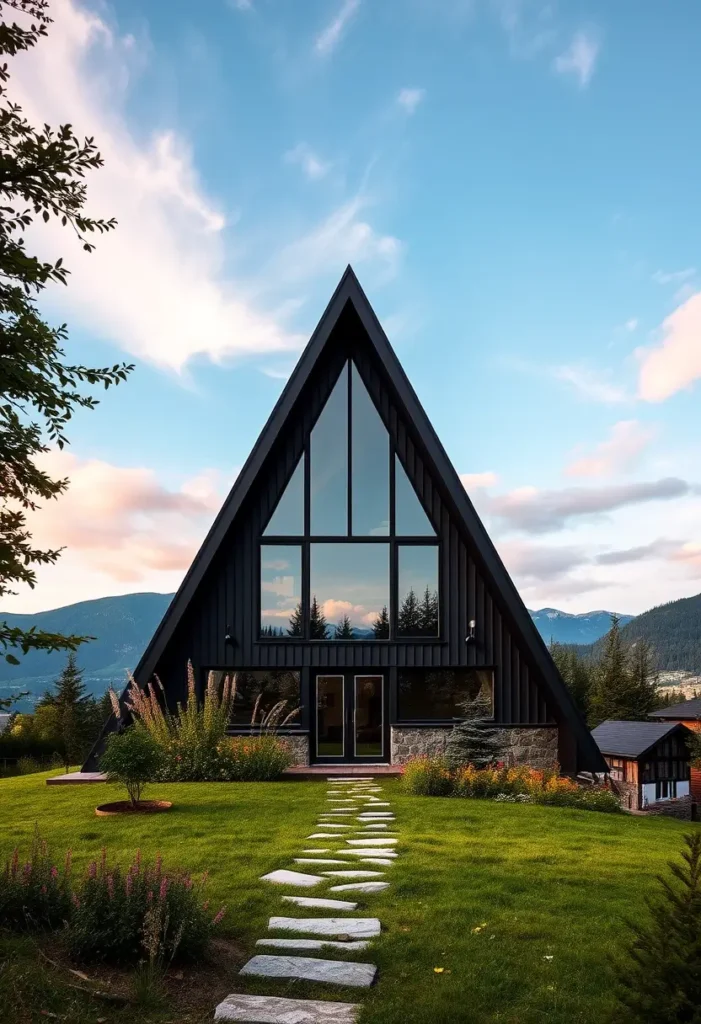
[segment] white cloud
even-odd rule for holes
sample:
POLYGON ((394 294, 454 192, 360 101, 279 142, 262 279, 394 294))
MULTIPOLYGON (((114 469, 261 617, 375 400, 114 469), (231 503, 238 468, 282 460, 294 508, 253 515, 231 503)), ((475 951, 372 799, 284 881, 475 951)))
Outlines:
POLYGON ((299 166, 309 180, 317 180, 325 177, 331 167, 330 163, 322 160, 306 143, 300 142, 292 149, 285 153, 284 159, 286 163, 299 166))
POLYGON ((681 390, 690 387, 701 378, 701 292, 697 292, 676 309, 662 324, 662 342, 651 348, 638 350, 639 365, 638 391, 639 397, 648 402, 661 402, 681 390))
POLYGON ((425 97, 426 90, 422 88, 402 88, 398 94, 397 99, 397 104, 401 107, 410 115, 414 113, 419 105, 425 97))
POLYGON ((497 474, 491 471, 477 473, 466 473, 460 474, 460 479, 463 485, 468 492, 472 489, 481 489, 493 486, 497 483, 498 479, 497 474))
POLYGON ((299 281, 319 274, 338 273, 349 263, 360 264, 364 263, 378 268, 386 276, 393 276, 397 269, 402 251, 402 244, 396 237, 379 233, 359 214, 370 203, 363 197, 357 196, 336 209, 319 225, 315 227, 305 236, 286 246, 274 260, 270 270, 270 275, 291 282, 299 281))
POLYGON ((697 272, 696 267, 690 267, 676 271, 666 271, 658 270, 653 273, 652 280, 656 283, 661 285, 674 284, 679 284, 687 281, 695 276, 697 272))
POLYGON ((622 386, 612 383, 608 377, 592 369, 582 365, 563 365, 552 369, 552 374, 555 378, 571 385, 582 397, 605 404, 617 404, 629 401, 631 397, 622 386))
POLYGON ((252 0, 227 0, 227 4, 235 10, 244 11, 252 10, 253 7, 252 0))
POLYGON ((227 214, 209 198, 199 180, 188 144, 171 131, 164 131, 147 140, 132 133, 124 115, 124 99, 135 61, 143 59, 131 36, 122 40, 106 21, 69 0, 55 0, 48 40, 13 60, 10 93, 33 123, 70 121, 81 134, 95 136, 106 165, 88 176, 88 210, 95 216, 116 216, 118 229, 99 239, 96 251, 89 255, 76 246, 72 252, 69 232, 53 221, 37 230, 37 243, 43 256, 64 255, 71 273, 68 288, 55 287, 46 293, 47 301, 57 314, 149 362, 180 371, 195 354, 205 354, 217 363, 241 356, 298 349, 304 339, 284 330, 273 317, 249 304, 240 287, 225 277, 223 231, 227 214))
POLYGON ((336 15, 328 25, 318 35, 315 42, 315 49, 318 54, 325 56, 329 55, 337 46, 347 25, 360 6, 360 0, 344 0, 336 15))
POLYGON ((630 470, 638 463, 643 453, 655 436, 655 430, 635 420, 626 420, 614 424, 610 438, 598 444, 593 455, 581 457, 570 463, 565 470, 566 475, 580 477, 604 477, 617 475, 630 470))
POLYGON ((556 57, 553 62, 553 67, 558 74, 565 75, 574 75, 581 88, 586 88, 593 74, 600 47, 597 39, 590 33, 581 30, 576 32, 568 48, 556 57))
POLYGON ((632 333, 636 331, 639 325, 639 321, 636 317, 632 317, 625 322, 624 327, 627 332, 632 333))

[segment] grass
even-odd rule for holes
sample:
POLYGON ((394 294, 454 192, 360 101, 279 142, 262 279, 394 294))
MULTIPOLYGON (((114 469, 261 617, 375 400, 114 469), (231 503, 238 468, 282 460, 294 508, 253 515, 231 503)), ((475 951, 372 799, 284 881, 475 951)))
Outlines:
MULTIPOLYGON (((379 983, 362 998, 361 1024, 594 1024, 616 1019, 611 964, 628 943, 623 919, 645 914, 644 895, 655 890, 654 875, 680 853, 684 831, 694 827, 671 819, 607 815, 548 807, 405 796, 398 780, 380 780, 397 813, 401 856, 387 872, 394 885, 385 893, 364 897, 358 913, 378 915, 386 932, 369 953, 345 954, 350 959, 370 959, 379 966, 379 983)), ((219 946, 213 963, 168 983, 167 1006, 139 1011, 140 1022, 212 1020, 213 1005, 229 990, 357 1000, 357 990, 329 991, 318 986, 257 982, 237 977, 237 968, 253 952, 255 939, 267 935, 267 917, 281 911, 280 890, 259 883, 261 873, 289 865, 305 846, 336 847, 334 840, 306 841, 325 802, 325 782, 153 785, 145 796, 173 800, 174 811, 147 819, 94 818, 94 804, 118 798, 115 786, 45 787, 45 774, 0 781, 0 855, 29 840, 36 819, 57 855, 71 846, 79 870, 106 845, 110 857, 125 862, 139 846, 145 856, 161 852, 167 864, 210 873, 209 891, 213 908, 224 902, 229 909, 223 928, 230 941, 219 946)), ((134 1019, 134 1009, 99 1004, 64 984, 68 972, 47 965, 33 940, 4 940, 0 953, 8 962, 0 974, 0 1005, 13 1007, 2 1024, 33 1024, 42 1009, 63 1015, 68 1024, 92 1024, 99 1015, 108 1024, 134 1019)))

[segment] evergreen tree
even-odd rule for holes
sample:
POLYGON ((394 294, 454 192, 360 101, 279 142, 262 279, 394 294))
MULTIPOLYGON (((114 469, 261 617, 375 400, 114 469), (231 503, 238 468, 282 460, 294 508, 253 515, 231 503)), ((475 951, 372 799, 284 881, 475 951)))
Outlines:
POLYGON ((432 592, 427 584, 418 614, 420 635, 429 637, 438 635, 438 595, 436 591, 432 592))
POLYGON ((62 743, 65 766, 82 762, 94 738, 95 724, 97 717, 97 705, 93 697, 85 694, 85 685, 82 680, 82 670, 78 668, 75 654, 70 652, 65 666, 59 678, 56 682, 54 692, 46 692, 37 705, 37 711, 42 707, 52 707, 56 711, 58 728, 62 743))
POLYGON ((289 625, 287 629, 287 636, 303 637, 303 615, 301 602, 299 602, 292 615, 289 620, 289 625))
POLYGON ((628 695, 628 705, 626 718, 633 720, 646 720, 652 711, 656 710, 659 705, 658 690, 658 676, 654 666, 655 662, 654 652, 650 643, 641 637, 632 646, 629 658, 629 669, 630 683, 628 695))
POLYGON ((584 717, 588 720, 590 712, 591 692, 593 684, 593 666, 584 659, 571 647, 551 640, 550 653, 561 676, 575 701, 578 708, 584 717))
POLYGON ((628 704, 627 696, 630 686, 630 676, 628 662, 628 652, 621 636, 619 618, 612 614, 610 631, 605 637, 602 655, 595 672, 590 701, 590 725, 595 726, 607 719, 615 720, 625 718, 624 711, 628 704))
POLYGON ((630 960, 618 965, 619 999, 627 1012, 625 1019, 643 1024, 699 1024, 701 1020, 701 831, 684 837, 686 848, 682 852, 683 864, 671 862, 672 880, 659 876, 662 900, 656 903, 648 902, 651 918, 648 924, 630 923, 635 938, 629 953, 630 960))
POLYGON ((450 767, 454 769, 470 764, 479 769, 484 768, 502 759, 503 748, 499 729, 493 724, 491 699, 481 691, 475 699, 463 702, 460 706, 465 715, 465 719, 455 725, 449 736, 446 748, 446 759, 450 767))
POLYGON ((387 606, 383 606, 382 610, 375 620, 372 627, 373 632, 375 639, 389 639, 389 619, 387 606))
POLYGON ((412 587, 409 591, 400 608, 398 618, 398 634, 401 636, 409 636, 414 637, 420 635, 421 622, 420 611, 420 604, 412 587))
POLYGON ((336 625, 335 630, 334 638, 338 640, 353 639, 354 634, 349 616, 346 614, 338 624, 336 625))
POLYGON ((326 619, 318 604, 315 594, 312 599, 310 610, 310 639, 327 639, 328 624, 326 619))

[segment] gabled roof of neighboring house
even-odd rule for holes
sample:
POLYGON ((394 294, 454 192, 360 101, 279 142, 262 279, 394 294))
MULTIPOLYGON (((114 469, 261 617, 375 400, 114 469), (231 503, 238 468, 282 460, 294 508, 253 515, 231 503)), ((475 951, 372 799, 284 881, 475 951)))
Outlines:
POLYGON ((679 730, 688 731, 681 723, 668 723, 607 720, 592 730, 592 735, 602 754, 615 755, 624 757, 637 758, 642 756, 659 742, 679 730))
POLYGON ((413 424, 420 435, 427 466, 441 484, 451 505, 456 521, 470 538, 495 589, 542 681, 546 695, 557 712, 556 716, 566 722, 577 742, 581 760, 589 771, 605 772, 606 766, 586 724, 553 661, 550 654, 464 488, 462 483, 385 334, 352 268, 348 266, 259 437, 165 615, 134 672, 135 679, 142 686, 148 682, 222 543, 262 469, 275 443, 283 431, 327 344, 333 343, 332 333, 347 304, 351 304, 361 323, 381 369, 388 380, 404 417, 413 424))
POLYGON ((694 698, 659 710, 651 713, 650 717, 662 719, 688 720, 697 719, 701 719, 701 698, 694 698))

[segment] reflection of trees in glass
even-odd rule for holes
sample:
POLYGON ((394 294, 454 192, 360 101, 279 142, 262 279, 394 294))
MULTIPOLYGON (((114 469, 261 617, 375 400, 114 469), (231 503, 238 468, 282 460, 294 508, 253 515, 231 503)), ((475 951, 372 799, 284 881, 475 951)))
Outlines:
POLYGON ((337 625, 336 624, 334 638, 338 640, 349 639, 353 639, 354 635, 350 619, 347 613, 337 625))
POLYGON ((375 639, 389 639, 389 619, 387 606, 383 606, 381 613, 376 618, 372 626, 372 629, 375 639))
MULTIPOLYGON (((258 722, 280 702, 285 702, 283 718, 300 706, 300 677, 298 671, 272 670, 270 671, 240 672, 236 673, 236 686, 233 711, 231 720, 233 724, 247 725, 251 723, 254 716, 258 722)), ((299 721, 293 720, 286 724, 297 725, 299 721)))
POLYGON ((303 637, 303 618, 301 601, 299 602, 292 615, 289 620, 289 624, 287 630, 287 636, 303 637))
POLYGON ((262 637, 281 637, 285 635, 282 627, 277 627, 270 624, 269 625, 261 626, 260 635, 262 637))
POLYGON ((438 593, 427 586, 421 601, 417 597, 415 591, 411 587, 399 609, 397 626, 399 635, 417 637, 438 635, 438 593))
POLYGON ((315 594, 312 599, 310 610, 310 639, 327 639, 328 624, 326 619, 318 604, 315 594))

